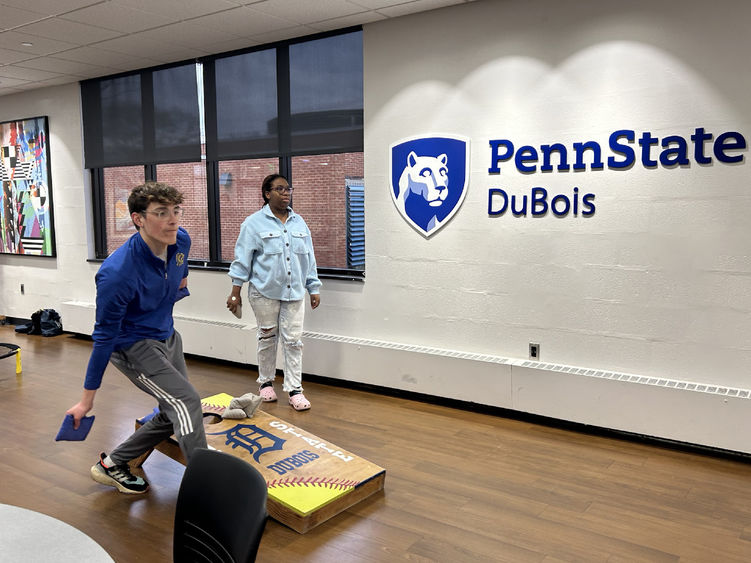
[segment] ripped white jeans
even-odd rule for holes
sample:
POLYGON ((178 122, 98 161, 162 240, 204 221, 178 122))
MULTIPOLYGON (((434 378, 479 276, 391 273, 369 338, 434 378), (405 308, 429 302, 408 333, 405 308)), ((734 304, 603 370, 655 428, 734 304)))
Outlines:
POLYGON ((302 358, 303 344, 301 339, 305 309, 304 300, 294 301, 284 301, 269 299, 260 294, 252 284, 249 289, 249 301, 255 315, 258 327, 257 335, 258 345, 257 353, 258 357, 259 385, 274 380, 276 372, 276 362, 278 342, 280 332, 282 339, 284 366, 284 374, 283 391, 288 393, 294 390, 302 391, 302 358))

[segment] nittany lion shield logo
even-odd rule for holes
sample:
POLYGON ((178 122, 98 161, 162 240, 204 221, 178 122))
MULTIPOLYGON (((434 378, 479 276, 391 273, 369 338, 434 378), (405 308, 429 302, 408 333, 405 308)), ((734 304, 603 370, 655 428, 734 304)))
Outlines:
POLYGON ((404 219, 426 237, 430 237, 449 221, 452 216, 457 212, 465 197, 468 184, 469 150, 469 140, 462 137, 437 135, 426 137, 420 137, 404 140, 390 146, 391 195, 397 209, 404 219))

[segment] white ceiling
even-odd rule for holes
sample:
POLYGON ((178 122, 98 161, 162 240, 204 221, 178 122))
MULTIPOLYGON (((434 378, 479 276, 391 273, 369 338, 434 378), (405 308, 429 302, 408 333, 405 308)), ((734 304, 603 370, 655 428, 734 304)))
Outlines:
POLYGON ((60 84, 219 53, 401 16, 467 2, 472 0, 128 0, 0 0, 0 96, 60 84))

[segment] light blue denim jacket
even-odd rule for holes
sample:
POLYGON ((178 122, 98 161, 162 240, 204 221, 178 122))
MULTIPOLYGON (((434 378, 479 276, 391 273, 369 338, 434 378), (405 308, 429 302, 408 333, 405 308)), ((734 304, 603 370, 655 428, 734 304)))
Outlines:
POLYGON ((235 257, 228 271, 234 285, 241 286, 248 281, 266 298, 284 301, 297 301, 303 299, 306 291, 311 294, 318 294, 322 284, 317 275, 317 269, 310 230, 301 216, 295 213, 289 207, 289 214, 285 224, 274 216, 269 207, 267 205, 244 220, 235 247, 235 257))

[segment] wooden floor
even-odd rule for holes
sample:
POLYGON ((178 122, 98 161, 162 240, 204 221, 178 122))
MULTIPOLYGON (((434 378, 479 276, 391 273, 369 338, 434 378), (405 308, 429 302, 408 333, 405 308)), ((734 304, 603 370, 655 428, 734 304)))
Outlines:
MULTIPOLYGON (((387 469, 386 489, 304 535, 269 520, 257 561, 370 562, 374 561, 643 562, 699 562, 726 563, 751 561, 751 464, 686 453, 523 422, 348 389, 309 383, 305 391, 314 406, 310 412, 296 413, 282 401, 265 409, 387 469)), ((129 496, 93 482, 88 474, 100 451, 109 450, 132 431, 134 419, 150 412, 155 403, 110 366, 95 404, 96 423, 85 442, 54 442, 54 436, 67 408, 78 400, 92 343, 67 335, 50 338, 15 334, 12 326, 0 328, 0 341, 21 344, 24 374, 17 377, 13 358, 0 361, 0 405, 6 422, 0 438, 0 502, 39 511, 71 524, 101 544, 118 563, 171 561, 174 508, 183 467, 156 451, 143 466, 153 488, 145 495, 129 496)), ((254 371, 191 358, 188 365, 191 378, 202 396, 223 392, 236 396, 256 390, 254 371)))

